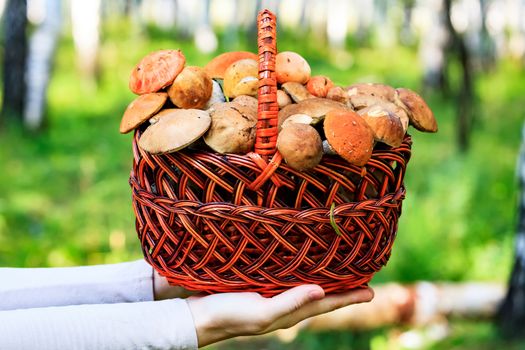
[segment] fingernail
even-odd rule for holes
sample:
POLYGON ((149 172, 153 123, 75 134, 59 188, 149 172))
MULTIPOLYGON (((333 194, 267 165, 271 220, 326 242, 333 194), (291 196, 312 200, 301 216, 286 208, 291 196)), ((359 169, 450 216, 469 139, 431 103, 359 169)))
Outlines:
POLYGON ((324 297, 324 293, 322 291, 318 290, 313 290, 309 292, 308 295, 311 300, 318 300, 323 298, 324 297))

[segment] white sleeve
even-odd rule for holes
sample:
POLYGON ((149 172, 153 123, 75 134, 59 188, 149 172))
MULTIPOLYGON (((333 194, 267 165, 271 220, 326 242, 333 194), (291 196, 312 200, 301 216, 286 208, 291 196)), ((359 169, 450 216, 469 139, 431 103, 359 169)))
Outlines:
POLYGON ((191 312, 185 300, 181 299, 170 299, 172 300, 98 305, 83 305, 0 311, 0 349, 31 350, 35 349, 48 350, 68 350, 72 349, 87 350, 92 350, 177 349, 198 349, 197 337, 191 312))
POLYGON ((153 300, 153 269, 143 259, 132 262, 103 265, 59 268, 0 268, 0 310, 9 310, 29 308, 86 304, 98 304, 147 301, 153 300))

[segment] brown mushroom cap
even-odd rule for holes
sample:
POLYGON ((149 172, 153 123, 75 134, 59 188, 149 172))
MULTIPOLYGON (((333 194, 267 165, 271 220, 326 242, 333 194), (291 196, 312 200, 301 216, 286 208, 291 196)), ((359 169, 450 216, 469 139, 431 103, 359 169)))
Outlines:
POLYGON ((157 120, 157 122, 149 126, 140 137, 138 144, 140 148, 152 154, 156 154, 167 153, 177 151, 191 144, 201 137, 210 127, 211 121, 209 114, 205 111, 194 109, 168 109, 163 111, 163 116, 157 120))
POLYGON ((295 82, 288 82, 281 85, 282 89, 291 97, 293 101, 297 103, 310 98, 314 98, 315 96, 309 93, 305 86, 302 84, 295 82))
POLYGON ((276 58, 275 74, 276 73, 277 82, 281 84, 288 82, 297 82, 301 84, 305 84, 309 80, 311 73, 311 69, 307 61, 303 57, 296 53, 288 51, 277 53, 276 58))
POLYGON ((253 116, 257 116, 258 102, 257 98, 255 98, 251 96, 244 95, 240 95, 233 99, 232 102, 241 106, 245 107, 249 110, 249 114, 253 116))
POLYGON ((168 91, 169 98, 178 107, 186 109, 200 109, 205 107, 212 94, 213 84, 211 79, 207 75, 202 68, 194 66, 189 66, 184 68, 182 72, 176 77, 168 91))
POLYGON ((305 124, 293 123, 282 129, 277 138, 277 148, 283 157, 286 163, 292 168, 299 171, 305 171, 313 168, 319 164, 323 154, 322 141, 318 132, 311 126, 306 124, 305 124))
POLYGON ((417 129, 426 132, 438 132, 438 127, 437 122, 432 111, 422 97, 412 90, 403 88, 399 88, 397 90, 400 99, 409 110, 408 117, 409 115, 410 123, 417 129))
POLYGON ((324 129, 326 138, 331 147, 344 159, 350 163, 359 166, 365 165, 371 157, 374 144, 374 134, 372 130, 364 120, 356 112, 349 110, 343 110, 339 109, 328 112, 324 121, 324 129))
POLYGON ((318 121, 323 119, 327 112, 333 109, 350 109, 345 105, 335 101, 323 98, 314 98, 316 97, 304 100, 296 104, 291 104, 285 107, 279 111, 278 116, 278 123, 279 129, 283 122, 290 116, 296 114, 305 114, 311 116, 313 119, 318 121))
POLYGON ((238 51, 234 52, 227 52, 219 55, 212 59, 204 68, 205 72, 212 78, 216 78, 223 79, 225 72, 229 66, 238 61, 244 59, 251 59, 257 61, 258 57, 255 53, 243 51, 238 51))
POLYGON ((389 101, 393 101, 396 90, 392 87, 384 84, 374 83, 357 83, 351 85, 346 88, 349 96, 351 97, 355 95, 365 95, 377 97, 389 101))
POLYGON ((379 97, 363 94, 356 94, 352 95, 349 95, 349 101, 355 110, 359 110, 363 108, 369 107, 376 104, 380 104, 384 102, 388 104, 389 101, 379 97))
POLYGON ((224 84, 223 86, 225 95, 232 98, 247 93, 239 93, 244 91, 239 91, 237 86, 244 78, 244 81, 253 82, 250 84, 258 84, 257 78, 258 76, 258 64, 256 60, 250 59, 242 59, 234 63, 227 68, 224 74, 224 84))
POLYGON ((279 108, 280 109, 292 103, 292 101, 290 97, 287 93, 282 90, 278 89, 280 90, 277 90, 277 101, 279 108))
POLYGON ((138 96, 135 100, 130 103, 125 111, 120 124, 120 133, 126 134, 136 128, 143 123, 160 110, 165 103, 168 97, 167 93, 151 93, 138 96))
POLYGON ((209 110, 211 118, 211 127, 204 136, 205 143, 216 152, 224 154, 227 153, 234 153, 243 154, 252 150, 255 143, 255 139, 257 116, 252 114, 250 108, 242 106, 231 101, 230 103, 216 104, 209 110))
POLYGON ((381 105, 373 105, 373 106, 362 109, 357 112, 368 124, 373 131, 375 140, 386 144, 393 147, 399 147, 403 140, 405 133, 403 126, 400 119, 394 115, 381 105))
POLYGON ((342 87, 338 86, 335 86, 330 89, 329 89, 327 93, 326 98, 348 105, 350 103, 350 99, 347 93, 342 87))
POLYGON ((329 90, 334 87, 334 85, 330 78, 321 75, 315 76, 310 78, 306 85, 308 92, 317 97, 323 97, 323 98, 327 96, 329 90))
POLYGON ((159 50, 151 53, 144 57, 134 68, 131 73, 129 83, 129 87, 132 92, 136 94, 141 94, 157 92, 165 87, 169 86, 183 69, 185 64, 185 57, 180 50, 159 50))

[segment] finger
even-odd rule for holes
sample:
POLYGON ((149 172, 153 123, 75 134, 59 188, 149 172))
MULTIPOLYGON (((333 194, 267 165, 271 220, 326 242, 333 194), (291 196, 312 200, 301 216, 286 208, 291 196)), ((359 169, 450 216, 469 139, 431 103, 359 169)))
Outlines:
POLYGON ((278 319, 303 308, 304 306, 313 301, 322 299, 325 295, 324 291, 320 286, 313 284, 308 285, 303 285, 292 288, 267 300, 269 304, 268 309, 273 313, 272 318, 278 319))
POLYGON ((371 301, 373 299, 374 293, 371 288, 365 288, 363 289, 357 289, 345 293, 333 295, 329 295, 322 299, 311 302, 291 313, 286 317, 283 318, 275 324, 276 329, 279 328, 287 328, 292 326, 305 319, 332 311, 349 305, 367 302, 371 301))

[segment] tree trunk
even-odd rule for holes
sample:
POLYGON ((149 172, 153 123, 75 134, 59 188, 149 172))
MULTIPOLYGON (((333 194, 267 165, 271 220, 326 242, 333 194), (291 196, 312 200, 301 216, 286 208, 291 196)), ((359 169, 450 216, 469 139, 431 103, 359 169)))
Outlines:
POLYGON ((37 28, 30 40, 29 52, 27 66, 27 85, 26 98, 24 108, 24 122, 27 128, 34 130, 40 129, 43 124, 47 98, 47 89, 51 74, 52 64, 58 41, 61 27, 61 0, 45 0, 45 16, 44 20, 37 28))
POLYGON ((27 46, 26 32, 27 22, 27 4, 26 0, 9 0, 5 10, 4 23, 5 43, 3 73, 4 74, 2 115, 3 119, 8 118, 13 118, 18 120, 22 120, 25 91, 25 77, 27 46))
POLYGON ((461 82, 456 95, 457 103, 457 140, 460 152, 465 152, 469 149, 470 134, 473 122, 473 105, 474 101, 473 82, 473 73, 472 69, 471 56, 466 45, 464 37, 455 31, 451 21, 451 4, 452 0, 444 0, 445 6, 445 13, 446 25, 449 35, 450 43, 447 52, 449 53, 446 62, 451 62, 451 55, 457 55, 461 68, 461 82))
POLYGON ((508 292, 498 312, 498 324, 503 333, 510 337, 525 337, 525 124, 522 133, 522 144, 520 153, 518 166, 519 188, 518 220, 515 250, 515 260, 509 283, 508 292))

